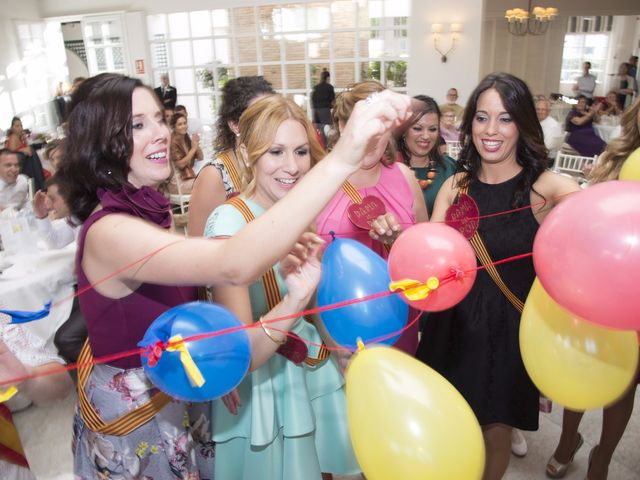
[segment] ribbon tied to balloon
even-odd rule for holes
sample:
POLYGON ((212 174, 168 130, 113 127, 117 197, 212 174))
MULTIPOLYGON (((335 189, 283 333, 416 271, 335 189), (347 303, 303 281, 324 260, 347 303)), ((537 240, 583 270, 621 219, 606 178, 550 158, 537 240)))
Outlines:
MULTIPOLYGON (((334 239, 325 250, 322 260, 322 276, 318 289, 318 305, 322 307, 336 303, 365 297, 372 294, 387 291, 390 280, 386 261, 366 246, 352 239, 334 239)), ((373 341, 380 341, 386 344, 392 344, 396 342, 408 318, 408 305, 395 295, 390 295, 321 312, 320 316, 328 332, 337 343, 351 350, 356 350, 358 337, 366 344, 373 341), (394 333, 398 334, 385 338, 394 333)))
POLYGON ((395 240, 389 255, 388 265, 391 281, 389 289, 401 291, 400 297, 410 305, 420 310, 434 312, 450 308, 460 302, 470 291, 476 276, 476 257, 470 244, 462 234, 453 228, 443 224, 424 222, 409 227, 395 240))
POLYGON ((243 379, 249 368, 251 356, 248 335, 241 322, 227 310, 218 305, 201 302, 191 302, 171 308, 158 317, 149 327, 139 345, 146 350, 141 355, 142 364, 146 374, 155 386, 172 397, 187 401, 199 402, 217 399, 234 389, 243 379), (205 338, 199 338, 195 341, 187 342, 187 337, 194 336, 207 333, 205 338), (219 335, 207 335, 220 331, 219 335), (164 352, 162 346, 166 347, 164 352))

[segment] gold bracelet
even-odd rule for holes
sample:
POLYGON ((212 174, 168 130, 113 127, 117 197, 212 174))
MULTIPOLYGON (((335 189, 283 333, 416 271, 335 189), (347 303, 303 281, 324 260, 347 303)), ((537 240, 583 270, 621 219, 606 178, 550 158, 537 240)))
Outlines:
POLYGON ((259 318, 259 322, 265 334, 275 343, 279 345, 286 343, 286 334, 283 339, 279 340, 272 335, 268 328, 264 325, 263 321, 263 317, 262 316, 259 318))

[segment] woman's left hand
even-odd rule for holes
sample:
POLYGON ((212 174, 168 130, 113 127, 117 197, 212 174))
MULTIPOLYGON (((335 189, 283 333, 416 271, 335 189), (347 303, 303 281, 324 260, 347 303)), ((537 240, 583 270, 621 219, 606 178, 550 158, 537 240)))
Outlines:
POLYGON ((391 213, 386 213, 379 216, 372 222, 369 234, 371 238, 386 244, 392 244, 400 234, 403 231, 395 216, 391 213))
POLYGON ((315 234, 311 232, 304 232, 287 257, 280 264, 280 272, 284 280, 288 290, 288 296, 304 304, 308 303, 319 282, 321 274, 321 247, 325 242, 315 234))

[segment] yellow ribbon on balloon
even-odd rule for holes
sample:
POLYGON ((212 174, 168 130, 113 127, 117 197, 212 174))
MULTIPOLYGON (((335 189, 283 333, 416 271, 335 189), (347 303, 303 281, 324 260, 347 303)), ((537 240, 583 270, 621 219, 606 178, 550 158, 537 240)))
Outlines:
POLYGON ((180 360, 192 386, 200 387, 205 384, 205 379, 195 363, 183 340, 182 336, 178 334, 170 338, 166 350, 170 352, 175 351, 180 352, 180 360))
POLYGON ((570 409, 580 411, 605 407, 623 395, 635 377, 639 356, 636 332, 608 329, 581 319, 560 306, 549 296, 537 278, 526 301, 520 325, 520 348, 525 367, 535 385, 545 396, 570 409))
POLYGON ((3 392, 0 392, 0 403, 3 403, 7 401, 13 397, 18 391, 16 387, 15 386, 11 386, 3 392))
POLYGON ((421 480, 427 478, 439 479, 476 480, 482 478, 485 456, 484 443, 481 429, 471 408, 458 391, 436 371, 412 357, 394 348, 383 346, 373 346, 356 352, 346 372, 346 389, 348 422, 353 450, 367 480, 421 480))
POLYGON ((440 284, 439 279, 435 277, 430 277, 425 283, 411 279, 404 279, 390 282, 389 289, 394 292, 398 290, 402 291, 405 297, 411 301, 421 300, 427 298, 430 293, 438 288, 440 284))
POLYGON ((626 159, 621 169, 619 176, 619 180, 625 180, 640 181, 640 148, 638 148, 626 159))

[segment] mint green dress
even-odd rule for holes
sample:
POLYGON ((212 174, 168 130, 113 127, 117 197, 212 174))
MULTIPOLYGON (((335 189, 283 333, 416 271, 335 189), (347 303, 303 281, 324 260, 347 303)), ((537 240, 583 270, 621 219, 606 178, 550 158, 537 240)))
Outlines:
MULTIPOLYGON (((212 402, 212 435, 216 445, 215 478, 223 480, 320 480, 322 471, 346 476, 361 472, 352 450, 347 425, 344 380, 333 360, 329 359, 313 368, 305 364, 297 365, 275 353, 264 365, 246 376, 238 388, 242 404, 236 416, 231 415, 221 400, 212 402)), ((205 237, 232 236, 246 224, 239 211, 231 205, 224 204, 211 213, 205 229, 205 237)), ((322 340, 314 326, 300 317, 292 331, 309 342, 309 355, 316 358, 322 340)), ((249 286, 254 321, 269 311, 261 280, 249 286)), ((264 209, 252 201, 244 199, 256 218, 264 213, 264 209)), ((287 292, 277 264, 275 269, 281 296, 287 292)))

